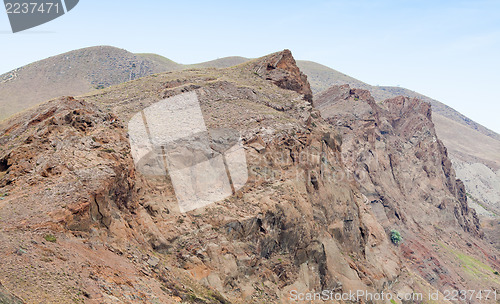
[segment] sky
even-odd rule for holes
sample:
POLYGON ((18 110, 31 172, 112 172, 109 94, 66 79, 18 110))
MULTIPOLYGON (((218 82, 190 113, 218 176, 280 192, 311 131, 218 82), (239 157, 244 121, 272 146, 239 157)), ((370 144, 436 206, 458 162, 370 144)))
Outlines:
POLYGON ((273 1, 133 1, 127 0, 113 1, 81 0, 77 7, 60 18, 25 32, 12 34, 6 13, 0 10, 0 74, 32 62, 75 49, 98 45, 109 45, 135 52, 157 53, 180 63, 195 63, 228 56, 258 57, 287 48, 291 50, 296 59, 315 61, 373 85, 401 86, 418 92, 444 103, 500 134, 500 95, 494 94, 500 83, 500 0, 453 1, 441 0, 417 0, 273 1))

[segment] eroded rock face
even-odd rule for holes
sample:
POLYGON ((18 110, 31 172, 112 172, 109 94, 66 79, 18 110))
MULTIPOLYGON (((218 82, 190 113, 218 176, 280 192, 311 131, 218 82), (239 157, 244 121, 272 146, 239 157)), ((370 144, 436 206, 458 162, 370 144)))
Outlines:
MULTIPOLYGON (((9 192, 13 189, 30 189, 30 195, 19 206, 23 211, 19 216, 27 219, 22 225, 38 225, 48 220, 62 224, 65 229, 73 230, 90 231, 92 219, 99 222, 108 228, 111 220, 111 204, 116 208, 127 208, 134 192, 134 167, 129 165, 128 146, 123 126, 114 115, 103 113, 94 106, 84 101, 68 97, 53 101, 40 106, 35 112, 25 114, 21 123, 10 124, 3 130, 0 140, 4 148, 0 153, 0 157, 6 165, 0 183, 4 191, 9 192), (60 192, 37 188, 46 183, 55 183, 60 192), (63 200, 67 210, 59 210, 56 201, 63 200), (32 212, 23 209, 30 204, 36 205, 32 212), (48 202, 38 207, 37 200, 48 202)), ((19 219, 10 217, 7 223, 14 224, 19 219)))
MULTIPOLYGON (((402 231, 406 240, 402 246, 403 255, 415 261, 415 269, 429 282, 437 286, 444 286, 448 285, 461 286, 460 278, 445 263, 447 258, 432 250, 433 239, 439 239, 443 233, 450 236, 461 235, 464 240, 484 237, 477 215, 474 210, 468 207, 466 193, 462 182, 457 180, 445 147, 437 137, 433 125, 430 104, 404 97, 397 97, 377 104, 368 92, 360 89, 351 89, 346 85, 333 87, 318 96, 315 101, 325 118, 340 131, 343 139, 342 153, 347 169, 352 171, 359 183, 361 192, 368 198, 373 212, 386 230, 395 229, 402 231), (432 263, 420 262, 425 256, 433 258, 432 263), (433 270, 438 269, 438 275, 433 270), (463 235, 460 231, 468 233, 463 235)), ((485 245, 468 243, 476 249, 485 245)))
POLYGON ((281 88, 294 91, 304 95, 304 99, 312 103, 312 93, 309 82, 307 80, 307 76, 301 72, 299 68, 298 68, 290 50, 285 50, 262 58, 252 63, 253 67, 252 69, 255 73, 264 78, 271 81, 276 85, 281 88))
MULTIPOLYGON (((71 296, 108 303, 114 298, 129 300, 141 290, 145 299, 159 298, 162 303, 199 298, 208 303, 237 303, 242 299, 247 303, 274 303, 286 301, 291 290, 309 291, 327 288, 342 291, 361 289, 378 290, 395 280, 400 273, 401 263, 381 226, 367 206, 367 201, 344 170, 341 155, 341 138, 320 116, 303 97, 308 91, 307 81, 300 76, 289 51, 269 56, 265 70, 271 81, 256 76, 252 70, 237 71, 230 69, 221 74, 203 76, 200 71, 154 77, 145 82, 109 94, 106 100, 99 100, 100 108, 88 101, 65 98, 49 102, 2 126, 0 139, 2 143, 0 193, 8 192, 7 199, 1 201, 0 216, 3 220, 0 239, 4 245, 0 251, 9 267, 0 269, 0 274, 11 289, 32 304, 41 296, 54 303, 69 296, 62 290, 81 290, 71 296), (225 128, 239 131, 245 146, 248 163, 249 181, 243 188, 225 200, 188 213, 180 213, 169 177, 145 176, 135 170, 125 129, 126 121, 136 113, 163 98, 186 92, 197 94, 208 129, 225 128), (26 286, 14 284, 14 276, 25 266, 17 261, 20 256, 40 271, 26 279, 26 286), (57 275, 48 276, 44 271, 49 266, 44 263, 51 263, 70 271, 71 280, 54 281, 57 275), (252 87, 228 79, 240 80, 242 73, 256 82, 252 87), (31 243, 18 255, 8 255, 21 245, 20 241, 31 243), (51 282, 55 288, 39 289, 35 281, 51 282), (44 235, 55 235, 56 242, 44 241, 44 235), (115 108, 115 114, 110 114, 106 108, 115 108)), ((221 73, 213 69, 204 73, 221 73)))
MULTIPOLYGON (((244 65, 223 70, 194 70, 156 75, 79 99, 63 98, 45 103, 0 126, 0 234, 1 284, 27 302, 64 303, 68 298, 97 303, 131 302, 268 303, 288 303, 291 291, 305 292, 326 289, 341 292, 361 290, 396 293, 402 290, 428 291, 433 288, 477 288, 481 286, 461 280, 460 265, 446 263, 445 255, 433 247, 440 239, 443 248, 457 249, 469 237, 482 235, 467 204, 463 190, 447 161, 446 150, 435 137, 428 107, 416 101, 398 99, 378 106, 366 92, 343 87, 331 92, 335 100, 318 103, 334 125, 328 124, 304 97, 309 88, 287 51, 265 57, 255 66, 244 65), (208 131, 221 128, 238 131, 243 142, 248 166, 248 182, 233 195, 223 200, 186 213, 180 213, 170 176, 145 175, 135 169, 125 127, 135 114, 165 98, 187 92, 197 95, 208 131), (390 242, 389 233, 392 228, 400 229, 405 241, 398 247, 390 242), (258 77, 253 67, 263 67, 258 77)), ((500 266, 480 240, 473 239, 467 252, 482 250, 487 263, 500 266)))
POLYGON ((435 220, 443 215, 443 220, 451 214, 455 215, 456 222, 465 230, 478 236, 482 235, 475 212, 467 207, 467 200, 462 182, 457 180, 445 147, 436 135, 432 121, 430 104, 404 97, 398 97, 376 104, 368 91, 357 89, 351 90, 345 85, 332 88, 318 97, 319 108, 331 123, 341 127, 344 140, 344 156, 347 163, 361 179, 361 184, 365 194, 373 200, 393 200, 389 204, 402 205, 397 200, 418 203, 419 209, 426 203, 437 209, 425 215, 414 216, 418 221, 435 220))

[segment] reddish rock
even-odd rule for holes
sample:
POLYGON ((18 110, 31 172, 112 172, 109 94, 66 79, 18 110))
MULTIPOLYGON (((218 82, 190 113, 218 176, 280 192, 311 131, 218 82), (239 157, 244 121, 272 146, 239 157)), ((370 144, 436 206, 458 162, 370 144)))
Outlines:
POLYGON ((303 95, 305 100, 312 102, 312 93, 309 82, 307 80, 307 76, 298 68, 290 50, 286 49, 286 50, 263 57, 258 59, 252 63, 252 70, 257 74, 263 78, 271 81, 279 87, 297 92, 303 95))

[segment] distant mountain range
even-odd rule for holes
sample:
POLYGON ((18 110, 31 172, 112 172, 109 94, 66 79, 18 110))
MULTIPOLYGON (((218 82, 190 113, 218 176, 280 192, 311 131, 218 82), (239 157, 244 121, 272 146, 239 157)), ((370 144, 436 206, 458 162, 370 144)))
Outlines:
POLYGON ((500 215, 500 135, 474 121, 450 107, 436 100, 405 88, 385 86, 373 86, 323 65, 309 61, 296 61, 299 68, 307 75, 312 89, 317 94, 323 92, 333 85, 342 85, 347 84, 352 88, 368 90, 377 102, 400 96, 416 98, 432 104, 432 117, 438 137, 443 141, 453 162, 458 177, 464 182, 467 191, 472 198, 469 202, 481 215, 491 216, 493 214, 500 215))

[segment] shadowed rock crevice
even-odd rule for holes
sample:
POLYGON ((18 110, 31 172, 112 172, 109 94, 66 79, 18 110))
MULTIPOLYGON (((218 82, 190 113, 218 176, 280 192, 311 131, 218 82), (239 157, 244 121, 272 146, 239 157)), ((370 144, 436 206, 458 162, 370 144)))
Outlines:
POLYGON ((0 172, 4 172, 9 171, 7 170, 11 167, 10 166, 8 162, 8 158, 2 158, 4 159, 0 159, 0 172))
MULTIPOLYGON (((386 100, 377 105, 367 90, 353 89, 346 85, 333 87, 322 93, 316 98, 315 103, 329 121, 333 124, 342 127, 343 137, 351 140, 343 147, 349 149, 347 159, 355 157, 350 165, 370 179, 371 185, 362 185, 365 189, 365 195, 369 195, 373 189, 381 196, 397 201, 417 200, 422 201, 434 200, 429 196, 423 197, 421 192, 414 186, 414 181, 421 173, 407 162, 417 162, 425 169, 426 185, 435 185, 440 180, 444 185, 440 191, 455 201, 456 209, 453 214, 460 226, 466 231, 479 236, 483 235, 475 212, 467 207, 467 200, 463 188, 463 183, 456 179, 455 174, 443 143, 437 138, 433 124, 430 104, 418 100, 414 98, 398 97, 386 100), (390 183, 394 184, 397 191, 389 188, 390 183), (358 126, 353 130, 342 126, 358 126), (415 155, 419 159, 414 161, 411 155, 415 155), (386 179, 385 172, 389 172, 389 180, 386 179), (364 141, 359 140, 364 137, 364 141)), ((435 197, 439 191, 428 188, 427 193, 435 197)), ((440 213, 444 218, 447 211, 443 209, 440 213)))

